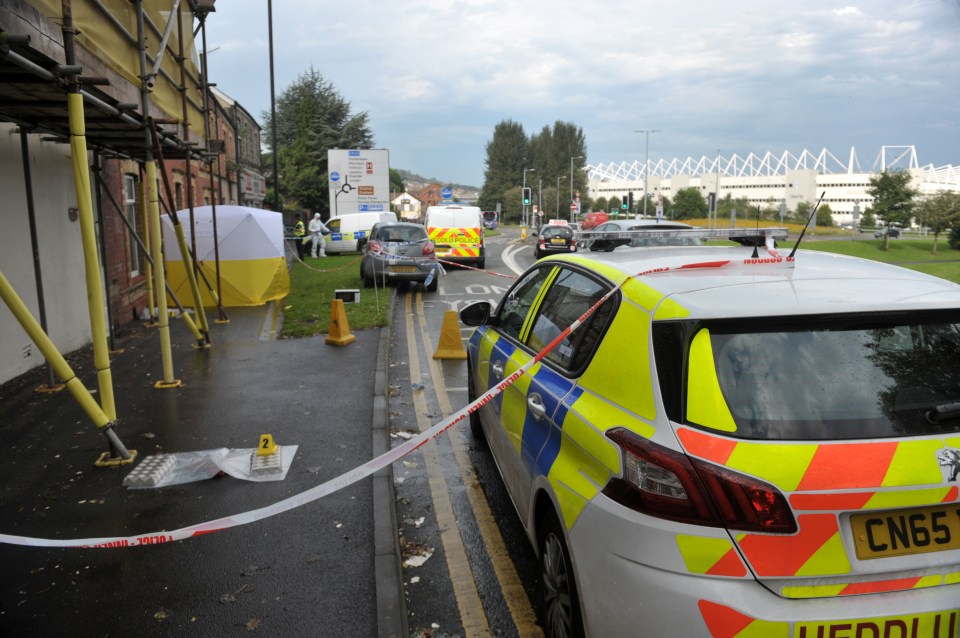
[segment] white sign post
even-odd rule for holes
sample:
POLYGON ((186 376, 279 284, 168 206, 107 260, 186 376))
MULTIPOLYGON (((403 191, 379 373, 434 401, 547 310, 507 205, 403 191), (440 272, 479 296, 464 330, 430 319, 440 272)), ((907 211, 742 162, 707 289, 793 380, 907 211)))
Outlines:
POLYGON ((328 154, 329 194, 331 215, 341 215, 362 212, 389 212, 389 151, 385 149, 352 150, 348 149, 329 149, 328 154))

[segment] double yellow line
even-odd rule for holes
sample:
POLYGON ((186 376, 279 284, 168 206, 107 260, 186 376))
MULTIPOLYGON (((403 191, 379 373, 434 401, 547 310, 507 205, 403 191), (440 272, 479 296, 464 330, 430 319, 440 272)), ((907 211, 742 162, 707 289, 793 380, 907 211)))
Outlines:
MULTIPOLYGON (((489 636, 491 633, 473 573, 452 507, 442 467, 439 462, 436 441, 429 441, 422 449, 435 511, 454 592, 466 636, 489 636)), ((542 636, 542 631, 537 625, 532 607, 507 551, 498 527, 474 472, 461 436, 451 430, 449 437, 464 486, 495 574, 503 592, 503 596, 520 636, 542 636)), ((410 377, 415 384, 422 378, 421 359, 417 345, 413 311, 413 292, 405 295, 405 323, 410 377)), ((426 353, 430 377, 444 418, 453 413, 442 372, 430 353, 426 353)), ((423 392, 415 392, 413 396, 416 418, 420 432, 432 427, 423 392)), ((416 291, 417 319, 422 344, 425 349, 433 342, 427 329, 422 294, 416 291)))

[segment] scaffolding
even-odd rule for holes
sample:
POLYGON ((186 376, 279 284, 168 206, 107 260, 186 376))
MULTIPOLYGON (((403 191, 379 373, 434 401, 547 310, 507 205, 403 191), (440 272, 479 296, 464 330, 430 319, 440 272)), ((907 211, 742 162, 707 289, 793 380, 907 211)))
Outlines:
MULTIPOLYGON (((108 200, 147 259, 149 309, 158 328, 163 365, 163 378, 154 385, 160 389, 179 387, 173 371, 167 296, 173 300, 199 348, 210 348, 210 336, 196 277, 195 248, 189 251, 168 182, 167 161, 184 162, 188 209, 192 223, 195 201, 191 162, 206 163, 211 182, 214 161, 219 171, 219 151, 210 141, 206 50, 202 52, 204 74, 197 68, 194 23, 203 28, 207 15, 214 10, 212 0, 5 0, 0 9, 0 121, 15 125, 20 133, 24 180, 40 319, 32 313, 0 268, 0 297, 46 359, 50 376, 44 390, 57 389, 53 374, 60 378, 95 426, 106 435, 107 448, 96 464, 111 465, 131 462, 136 454, 119 440, 110 366, 113 321, 109 319, 109 299, 104 303, 109 256, 103 234, 98 254, 94 205, 96 200, 103 233, 104 199, 108 200), (28 137, 40 135, 43 142, 69 143, 83 251, 84 277, 100 403, 82 383, 48 335, 39 251, 28 137), (137 161, 145 188, 146 241, 140 237, 100 175, 102 157, 137 161), (190 286, 196 323, 165 283, 160 225, 161 207, 165 208, 176 229, 186 272, 193 274, 190 286), (168 188, 166 200, 161 199, 157 182, 162 180, 168 188)), ((227 317, 209 282, 205 282, 218 306, 221 320, 227 317)))

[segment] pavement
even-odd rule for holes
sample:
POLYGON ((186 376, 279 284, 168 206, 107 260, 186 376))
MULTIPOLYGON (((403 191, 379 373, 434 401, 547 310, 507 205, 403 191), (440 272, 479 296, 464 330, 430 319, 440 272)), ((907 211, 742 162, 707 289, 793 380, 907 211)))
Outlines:
MULTIPOLYGON (((211 349, 194 349, 192 336, 178 319, 171 322, 175 376, 184 385, 174 389, 155 389, 163 374, 158 330, 135 323, 116 336, 111 366, 118 416, 116 431, 124 445, 139 452, 135 464, 109 468, 94 467, 107 442, 68 392, 36 393, 48 378, 43 367, 0 386, 0 533, 44 539, 75 539, 131 536, 176 529, 264 507, 311 488, 360 465, 389 449, 386 359, 390 328, 356 331, 357 341, 346 346, 326 345, 323 336, 286 340, 273 338, 277 324, 276 304, 261 307, 227 309, 229 324, 211 324, 211 349), (281 482, 251 482, 224 476, 170 487, 134 490, 122 487, 123 478, 147 455, 227 448, 253 450, 264 432, 271 434, 279 445, 299 445, 289 473, 281 482)), ((388 466, 373 476, 290 511, 259 521, 187 540, 144 547, 78 549, 0 545, 0 635, 155 636, 184 635, 212 636, 252 632, 269 636, 407 636, 393 487, 393 468, 388 466)), ((93 391, 97 386, 91 349, 67 357, 80 379, 93 391)))

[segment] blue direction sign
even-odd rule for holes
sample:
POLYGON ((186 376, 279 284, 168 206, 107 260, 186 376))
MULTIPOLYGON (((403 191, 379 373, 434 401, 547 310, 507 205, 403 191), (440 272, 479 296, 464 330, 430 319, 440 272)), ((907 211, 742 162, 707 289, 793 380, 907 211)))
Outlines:
POLYGON ((453 195, 453 193, 452 188, 448 187, 444 187, 441 192, 442 198, 445 199, 451 199, 453 195))
POLYGON ((331 182, 336 182, 339 180, 340 176, 339 172, 335 171, 334 171, 329 174, 329 178, 331 182))

